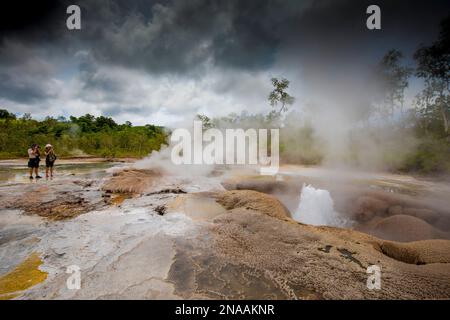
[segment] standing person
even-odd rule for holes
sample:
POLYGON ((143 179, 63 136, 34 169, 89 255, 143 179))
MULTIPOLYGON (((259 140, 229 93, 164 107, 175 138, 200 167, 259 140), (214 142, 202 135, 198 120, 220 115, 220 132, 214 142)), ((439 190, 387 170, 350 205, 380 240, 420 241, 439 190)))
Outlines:
POLYGON ((38 179, 42 177, 40 176, 39 175, 39 168, 40 156, 39 145, 35 144, 32 144, 28 150, 28 154, 29 158, 28 164, 30 176, 31 177, 28 178, 33 179, 33 170, 35 173, 35 178, 38 179))
POLYGON ((49 170, 50 172, 50 177, 54 177, 53 176, 53 170, 54 162, 56 161, 56 157, 57 158, 52 145, 51 144, 47 144, 45 147, 46 163, 46 178, 48 178, 49 176, 49 170))

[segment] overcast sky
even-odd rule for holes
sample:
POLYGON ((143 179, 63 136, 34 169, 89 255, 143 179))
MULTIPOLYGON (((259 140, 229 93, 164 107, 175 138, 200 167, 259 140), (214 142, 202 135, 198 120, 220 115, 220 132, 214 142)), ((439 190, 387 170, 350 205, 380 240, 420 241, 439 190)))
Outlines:
POLYGON ((409 59, 420 43, 430 43, 437 37, 439 21, 450 13, 450 0, 419 1, 273 0, 247 0, 99 1, 51 1, 41 0, 30 3, 16 0, 9 10, 2 7, 0 19, 0 107, 18 114, 30 112, 34 118, 89 114, 111 116, 118 122, 130 121, 134 124, 150 123, 169 126, 197 113, 218 116, 245 110, 251 113, 270 111, 267 96, 271 89, 270 77, 287 77, 291 82, 290 93, 297 98, 293 108, 300 110, 310 103, 326 106, 338 114, 345 114, 345 107, 363 105, 369 72, 385 52, 392 48, 401 49, 409 59), (69 31, 66 27, 66 7, 71 4, 79 4, 82 12, 82 30, 69 31), (371 31, 366 28, 366 9, 371 3, 381 6, 382 30, 371 31))

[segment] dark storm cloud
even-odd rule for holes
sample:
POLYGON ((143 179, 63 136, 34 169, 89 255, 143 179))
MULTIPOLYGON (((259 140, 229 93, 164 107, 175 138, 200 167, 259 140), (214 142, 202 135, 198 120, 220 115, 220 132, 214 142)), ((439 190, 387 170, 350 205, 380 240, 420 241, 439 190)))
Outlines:
POLYGON ((51 79, 51 75, 54 69, 53 65, 37 57, 36 50, 22 44, 6 42, 0 49, 0 97, 22 103, 31 103, 51 98, 56 95, 56 90, 55 85, 51 79))
POLYGON ((315 1, 257 0, 251 1, 231 0, 117 1, 47 1, 31 2, 32 10, 21 10, 19 5, 15 5, 14 12, 2 10, 2 38, 17 38, 24 41, 41 40, 43 46, 48 41, 67 48, 91 50, 100 62, 143 68, 153 72, 184 72, 196 68, 209 58, 218 66, 255 70, 269 67, 274 63, 278 48, 283 47, 294 54, 311 52, 313 57, 327 59, 340 58, 357 53, 357 49, 362 47, 382 51, 387 44, 410 48, 417 45, 414 41, 422 41, 435 31, 439 20, 450 11, 448 1, 375 1, 382 9, 382 31, 370 31, 365 28, 366 7, 374 1, 351 1, 347 0, 331 1, 315 1), (65 29, 65 9, 69 3, 78 3, 82 9, 82 31, 72 32, 65 29))
POLYGON ((51 88, 44 84, 37 85, 40 83, 38 81, 23 79, 14 78, 9 75, 10 74, 0 73, 0 88, 1 96, 10 100, 15 101, 21 103, 31 103, 51 98, 55 96, 55 92, 52 92, 51 88))
POLYGON ((122 84, 116 79, 111 78, 101 74, 99 72, 97 63, 93 60, 91 56, 87 54, 79 54, 80 58, 79 69, 79 77, 83 85, 83 89, 88 90, 97 90, 114 93, 120 92, 121 86, 122 84))
POLYGON ((270 67, 274 61, 278 46, 289 33, 298 31, 290 29, 299 14, 311 1, 300 2, 276 0, 243 1, 235 0, 222 1, 214 0, 176 0, 169 2, 158 2, 146 7, 140 6, 141 11, 137 11, 135 6, 124 7, 118 3, 110 3, 105 6, 103 2, 85 3, 87 20, 84 24, 89 31, 80 34, 81 42, 96 44, 91 47, 96 58, 104 62, 144 68, 152 72, 166 72, 183 73, 194 70, 208 61, 218 66, 250 70, 256 70, 270 67))
POLYGON ((60 38, 61 34, 60 30, 65 26, 65 22, 61 17, 65 12, 68 1, 41 0, 37 1, 10 1, 1 5, 0 16, 0 42, 6 39, 17 38, 27 42, 41 42, 54 40, 60 38))
POLYGON ((92 50, 97 59, 105 62, 143 68, 153 72, 171 72, 182 73, 199 67, 208 59, 217 66, 251 70, 267 69, 274 63, 278 50, 282 47, 294 54, 300 54, 305 57, 324 58, 323 63, 334 63, 342 59, 354 62, 354 56, 361 53, 364 60, 368 54, 385 51, 388 46, 396 46, 410 50, 420 42, 431 38, 441 18, 450 12, 448 1, 377 1, 382 9, 383 30, 370 32, 366 27, 366 9, 373 1, 314 1, 258 0, 251 1, 229 0, 175 0, 170 2, 148 3, 137 1, 125 6, 122 2, 85 2, 85 31, 79 34, 79 40, 92 50))
MULTIPOLYGON (((446 0, 420 1, 312 0, 301 1, 293 0, 184 0, 162 1, 78 0, 26 2, 16 1, 10 10, 1 10, 0 57, 0 96, 20 103, 47 99, 55 94, 52 79, 59 76, 44 63, 51 63, 56 59, 78 63, 77 76, 81 83, 87 100, 99 97, 105 101, 115 101, 121 93, 123 82, 99 71, 99 66, 114 66, 133 69, 151 75, 168 73, 186 77, 202 77, 208 64, 223 70, 256 71, 269 70, 276 65, 289 70, 301 70, 306 83, 313 85, 329 83, 328 90, 348 90, 362 81, 367 71, 388 49, 397 48, 410 55, 420 42, 431 42, 436 35, 439 21, 450 12, 450 2, 446 0), (82 10, 82 31, 68 31, 65 26, 66 9, 69 4, 79 4, 82 10), (371 4, 378 4, 382 11, 382 30, 370 31, 366 28, 366 7, 371 4), (79 51, 86 52, 89 60, 75 60, 79 51), (332 86, 333 81, 338 82, 345 77, 349 86, 332 86), (13 52, 11 48, 24 48, 13 52)), ((231 80, 225 76, 216 86, 232 92, 239 84, 223 85, 231 80)), ((123 107, 112 107, 111 112, 121 111, 123 107)))

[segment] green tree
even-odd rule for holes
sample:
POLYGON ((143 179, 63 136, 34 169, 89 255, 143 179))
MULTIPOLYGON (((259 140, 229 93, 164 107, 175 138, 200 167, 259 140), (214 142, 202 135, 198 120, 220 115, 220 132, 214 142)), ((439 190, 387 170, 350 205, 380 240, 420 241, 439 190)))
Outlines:
POLYGON ((296 99, 289 95, 286 91, 290 84, 289 80, 285 79, 284 78, 280 80, 276 78, 272 78, 271 81, 274 88, 272 92, 269 95, 268 99, 272 107, 276 107, 279 104, 281 104, 281 107, 278 112, 280 114, 288 110, 288 105, 292 105, 296 99))
POLYGON ((414 69, 401 65, 401 60, 403 59, 403 55, 399 50, 392 49, 385 54, 380 63, 378 68, 379 72, 379 79, 381 84, 381 88, 384 95, 382 106, 380 113, 390 119, 394 114, 395 111, 398 107, 403 114, 404 98, 405 89, 409 86, 408 80, 414 69))
POLYGON ((53 144, 61 157, 85 155, 112 157, 138 157, 149 154, 154 150, 159 150, 161 145, 166 143, 167 135, 163 127, 151 125, 141 126, 133 126, 129 123, 124 125, 118 125, 113 119, 106 117, 95 117, 88 114, 79 118, 71 116, 69 122, 65 119, 47 117, 41 121, 35 120, 28 117, 20 119, 13 119, 10 112, 0 110, 0 158, 22 157, 26 155, 26 150, 31 143, 37 143, 43 145, 47 143, 53 144))
POLYGON ((211 120, 208 116, 199 114, 198 115, 197 113, 196 118, 202 122, 202 126, 203 130, 206 130, 212 128, 214 126, 211 120))
POLYGON ((95 128, 95 123, 94 125, 95 120, 95 116, 88 114, 86 114, 86 115, 78 117, 70 116, 70 121, 75 124, 76 124, 80 127, 82 132, 90 132, 94 130, 95 128))
POLYGON ((96 130, 100 130, 107 127, 108 128, 115 128, 118 126, 117 123, 110 117, 100 116, 95 119, 95 124, 96 130))
POLYGON ((418 65, 416 75, 424 80, 425 84, 425 88, 422 94, 418 96, 419 101, 418 105, 425 109, 428 115, 437 115, 442 122, 445 135, 449 134, 450 95, 450 94, 450 16, 441 22, 439 37, 431 46, 423 46, 418 49, 414 55, 418 65))
POLYGON ((17 119, 16 118, 16 116, 12 113, 11 113, 8 111, 4 109, 0 109, 0 119, 13 120, 17 119))

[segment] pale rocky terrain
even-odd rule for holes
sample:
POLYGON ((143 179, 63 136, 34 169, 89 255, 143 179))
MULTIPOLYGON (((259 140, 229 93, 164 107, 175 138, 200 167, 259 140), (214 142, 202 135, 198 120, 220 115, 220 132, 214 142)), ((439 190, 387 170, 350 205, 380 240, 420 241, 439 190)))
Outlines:
POLYGON ((328 182, 327 187, 336 199, 336 207, 347 212, 357 223, 352 229, 304 225, 291 219, 303 182, 323 183, 314 178, 309 180, 265 178, 217 171, 206 175, 171 175, 163 170, 129 168, 112 170, 100 178, 72 175, 57 177, 51 181, 4 183, 0 185, 0 298, 31 299, 322 299, 450 299, 450 242, 447 238, 446 214, 436 202, 419 201, 417 196, 396 195, 379 190, 359 189, 359 193, 347 192, 328 182), (381 290, 368 290, 366 269, 370 265, 381 266, 381 290), (81 289, 68 290, 66 268, 73 265, 81 268, 81 289), (400 225, 411 227, 395 229, 400 225))

